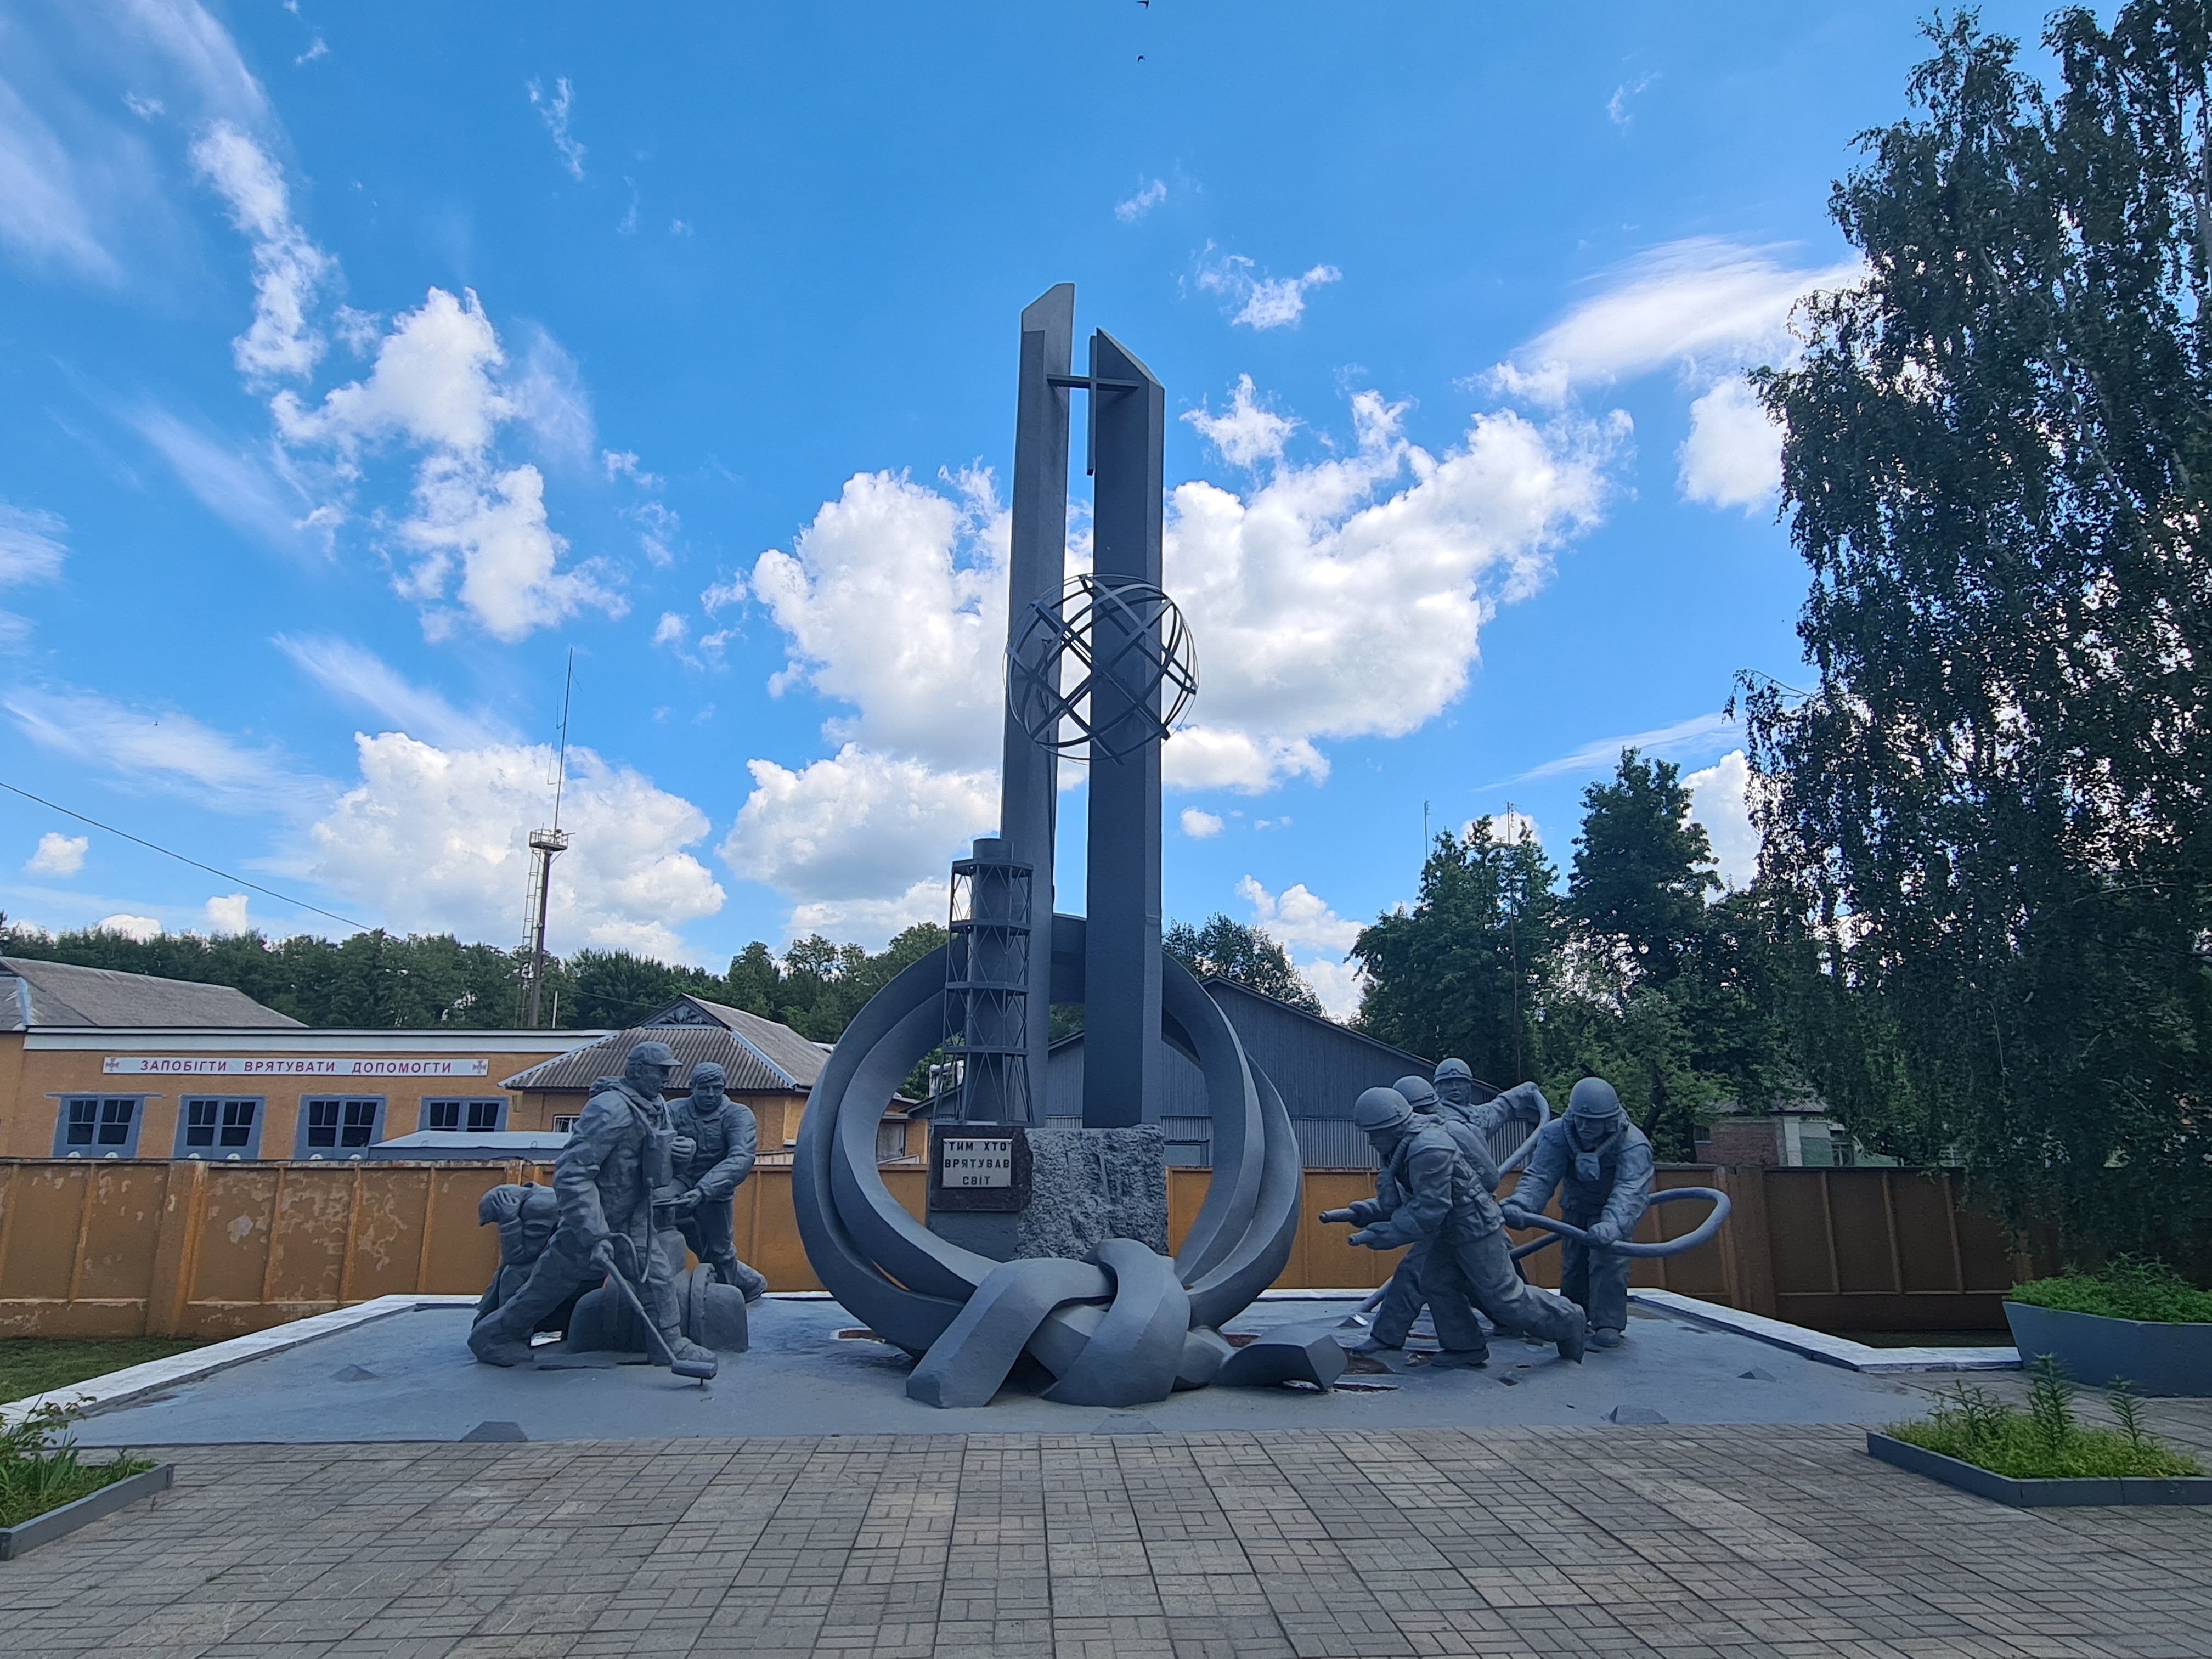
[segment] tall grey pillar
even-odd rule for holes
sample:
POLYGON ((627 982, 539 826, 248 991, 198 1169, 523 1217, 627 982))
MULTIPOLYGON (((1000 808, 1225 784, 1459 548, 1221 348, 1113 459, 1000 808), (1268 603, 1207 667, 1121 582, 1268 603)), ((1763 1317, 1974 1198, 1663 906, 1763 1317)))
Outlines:
MULTIPOLYGON (((1073 283, 1052 287, 1021 315, 1017 418, 1011 506, 1009 650, 1019 644, 1035 605, 1044 605, 1057 617, 1065 574, 1070 427, 1069 391, 1048 378, 1070 374, 1075 291, 1073 283)), ((1029 989, 1024 1008, 1027 1069, 1032 1101, 1041 1103, 1044 1097, 1050 1026, 1050 919, 1054 911, 1058 751, 1031 738, 1014 717, 1010 703, 1003 728, 1001 833, 1007 860, 1031 870, 1029 908, 1034 927, 1028 961, 1029 989)), ((1048 656, 1053 641, 1047 637, 1032 641, 1031 656, 1048 656)))
MULTIPOLYGON (((1160 1100, 1164 1056, 1160 1035, 1162 991, 1162 796, 1160 744, 1145 740, 1118 761, 1094 751, 1090 763, 1083 1123, 1086 1128, 1125 1127, 1142 1123, 1146 1103, 1160 1100)), ((1094 613, 1091 726, 1096 732, 1112 730, 1137 705, 1159 713, 1159 687, 1150 670, 1159 654, 1158 623, 1149 623, 1150 649, 1129 652, 1131 619, 1117 616, 1104 599, 1118 580, 1158 588, 1163 574, 1164 389, 1146 366, 1103 331, 1091 340, 1094 574, 1103 592, 1094 613)))

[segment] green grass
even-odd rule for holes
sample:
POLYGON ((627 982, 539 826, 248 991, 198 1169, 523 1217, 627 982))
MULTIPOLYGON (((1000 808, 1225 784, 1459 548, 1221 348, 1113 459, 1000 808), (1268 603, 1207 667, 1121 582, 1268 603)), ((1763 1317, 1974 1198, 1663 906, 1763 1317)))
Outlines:
POLYGON ((2212 1322, 2212 1293, 2197 1289, 2162 1263, 2122 1258, 2097 1275, 2069 1273, 2061 1276, 2031 1281, 2014 1286, 2008 1299, 2039 1307, 2140 1322, 2189 1323, 2212 1322))
POLYGON ((119 1451, 111 1460, 88 1464, 82 1462, 66 1428, 71 1413, 49 1404, 0 1432, 0 1527, 12 1527, 92 1493, 110 1484, 155 1467, 154 1462, 119 1451))
POLYGON ((1902 1441, 2014 1479, 2178 1477, 2202 1475, 2203 1468, 2195 1460, 2166 1447, 2144 1429, 2142 1401, 2123 1383, 2106 1395, 2119 1426, 2112 1430, 2082 1427, 2073 1416, 2074 1389, 2051 1357, 2039 1358, 2025 1410, 2010 1407, 1977 1386, 1962 1383, 1923 1421, 1891 1425, 1886 1432, 1902 1441))
POLYGON ((93 1340, 0 1338, 0 1403, 18 1400, 204 1346, 200 1340, 154 1338, 93 1340))

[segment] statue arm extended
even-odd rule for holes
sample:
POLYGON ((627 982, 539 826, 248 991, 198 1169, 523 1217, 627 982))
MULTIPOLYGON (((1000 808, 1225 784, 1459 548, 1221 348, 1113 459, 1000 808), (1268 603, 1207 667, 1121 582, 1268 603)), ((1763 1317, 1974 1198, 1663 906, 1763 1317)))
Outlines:
MULTIPOLYGON (((1547 1126, 1519 1182, 1506 1200, 1533 1215, 1542 1213, 1566 1172, 1568 1160, 1563 1131, 1547 1126)), ((1553 1127, 1564 1121, 1553 1119, 1553 1127)))
POLYGON ((732 1102, 725 1103, 721 1113, 728 1148, 725 1156, 690 1183, 707 1201, 727 1202, 738 1187, 751 1174, 757 1157, 757 1124, 751 1109, 732 1102))
POLYGON ((1379 1248, 1414 1243, 1436 1233, 1448 1218, 1451 1207, 1453 1167, 1455 1153, 1447 1146, 1416 1146, 1407 1161, 1402 1203, 1387 1219, 1378 1221, 1368 1229, 1379 1248))

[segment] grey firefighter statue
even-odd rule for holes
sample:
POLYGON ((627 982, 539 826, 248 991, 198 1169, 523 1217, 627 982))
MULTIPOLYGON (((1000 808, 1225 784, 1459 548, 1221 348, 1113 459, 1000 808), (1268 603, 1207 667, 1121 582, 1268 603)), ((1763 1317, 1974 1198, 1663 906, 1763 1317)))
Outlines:
POLYGON ((1606 1349, 1620 1345, 1626 1328, 1630 1257, 1600 1247, 1630 1239, 1651 1200, 1655 1159, 1647 1137, 1629 1121, 1612 1085, 1600 1078, 1585 1078, 1574 1085, 1566 1115, 1547 1125, 1522 1177, 1504 1207, 1507 1224, 1519 1228, 1544 1210, 1556 1189, 1559 1193, 1562 1219, 1588 1232, 1591 1244, 1571 1238, 1564 1242, 1562 1292, 1587 1312, 1594 1345, 1606 1349))
MULTIPOLYGON (((1376 1309, 1370 1335, 1355 1346, 1353 1352, 1364 1353, 1401 1350, 1427 1297, 1423 1286, 1431 1243, 1425 1239, 1412 1245, 1393 1273, 1376 1309)), ((1402 1078, 1394 1085, 1418 1117, 1443 1128, 1468 1162, 1485 1199, 1492 1194, 1498 1178, 1485 1136, 1471 1120, 1441 1109, 1439 1090, 1416 1075, 1402 1078)))
MULTIPOLYGON (((478 1205, 479 1225, 498 1225, 501 1243, 501 1263, 478 1304, 476 1318, 481 1320, 514 1297, 529 1280, 533 1267, 549 1244, 558 1224, 558 1206, 552 1189, 532 1184, 503 1184, 486 1191, 478 1205)), ((576 1297, 573 1295, 537 1318, 535 1330, 564 1332, 576 1297)))
POLYGON ((672 1206, 675 1224, 693 1255, 713 1269, 719 1281, 739 1291, 748 1303, 757 1301, 768 1287, 765 1277, 738 1258, 734 1249, 732 1196, 753 1171, 757 1152, 757 1126, 751 1109, 726 1097, 726 1073, 719 1064, 703 1061, 692 1070, 690 1096, 672 1104, 671 1118, 677 1133, 675 1176, 684 1188, 672 1206))
POLYGON ((1429 1249, 1417 1291, 1430 1304, 1443 1352, 1435 1363, 1443 1367, 1486 1364, 1488 1345, 1474 1310, 1478 1306, 1499 1329, 1557 1344, 1562 1358, 1580 1361, 1587 1328, 1581 1311, 1559 1297, 1528 1286, 1513 1269, 1496 1200, 1451 1132, 1434 1117, 1419 1115, 1397 1089, 1373 1088, 1360 1094, 1352 1116, 1382 1159, 1376 1199, 1321 1214, 1322 1222, 1358 1224, 1350 1243, 1375 1249, 1428 1243, 1429 1249))
POLYGON ((618 1275, 636 1292, 674 1361, 710 1364, 714 1356, 684 1338, 668 1267, 654 1234, 653 1211, 656 1186, 673 1191, 673 1133, 662 1093, 676 1066, 667 1045, 649 1040, 631 1049, 621 1079, 600 1079, 556 1164, 553 1185, 558 1222, 525 1282, 477 1321, 469 1337, 470 1350, 483 1363, 505 1366, 531 1363, 530 1339, 540 1319, 610 1275, 618 1275))

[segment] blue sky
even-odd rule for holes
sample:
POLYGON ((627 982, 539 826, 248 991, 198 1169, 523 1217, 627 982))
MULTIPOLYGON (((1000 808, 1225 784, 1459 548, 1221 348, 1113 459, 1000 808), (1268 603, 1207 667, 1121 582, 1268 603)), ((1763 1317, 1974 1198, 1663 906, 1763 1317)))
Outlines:
MULTIPOLYGON (((576 653, 575 745, 550 938, 720 962, 747 941, 813 930, 868 943, 943 910, 945 861, 994 819, 1004 504, 1018 309, 1054 281, 1077 283, 1079 330, 1111 329, 1169 387, 1170 586, 1195 631, 1205 685, 1168 757, 1167 909, 1268 925, 1340 1008, 1356 995, 1341 955, 1358 922, 1413 895, 1424 835, 1515 804, 1564 864, 1583 790, 1629 737, 1684 763, 1732 873, 1749 868, 1736 738, 1719 716, 1739 668, 1792 676, 1803 574, 1773 515, 1773 439, 1740 388, 1744 366, 1785 359, 1792 299, 1851 272, 1824 207, 1859 131, 1899 117, 1921 9, 1901 4, 1330 5, 1100 0, 1052 6, 339 6, 327 0, 0 4, 0 778, 346 918, 508 943, 522 939, 526 830, 545 819, 564 663, 576 653)), ((10 797, 0 801, 0 906, 46 926, 337 931, 338 925, 10 797)), ((1989 24, 2033 37, 2038 10, 1991 4, 1989 24)), ((1079 897, 1079 832, 1062 846, 1063 908, 1079 897)))

